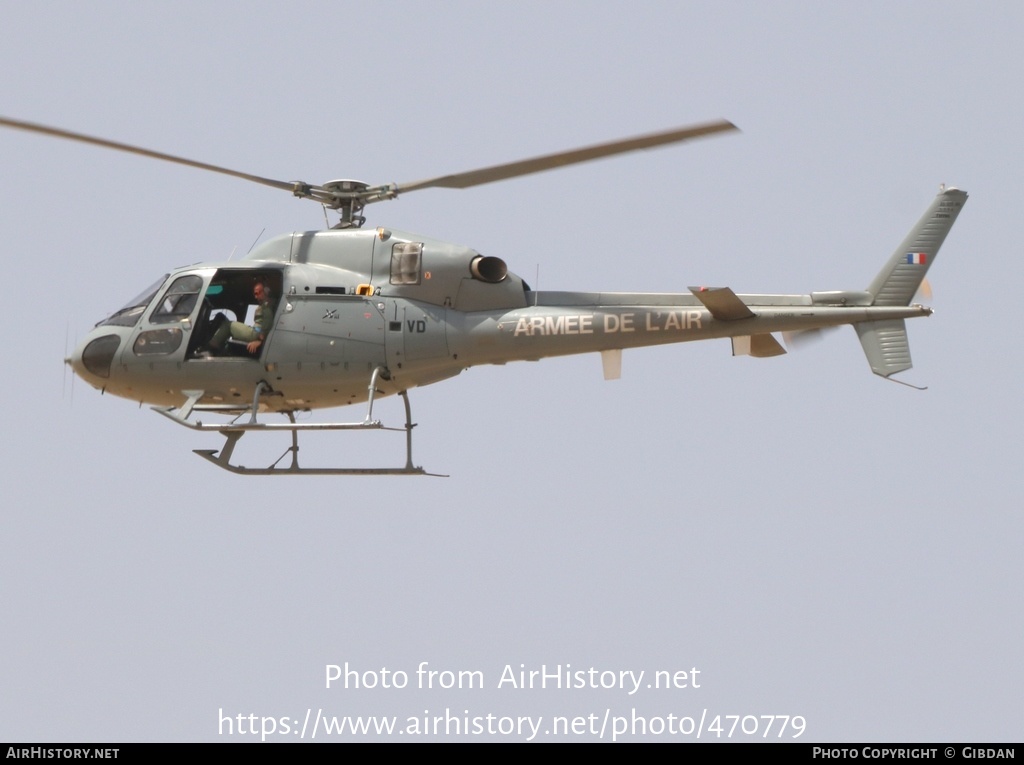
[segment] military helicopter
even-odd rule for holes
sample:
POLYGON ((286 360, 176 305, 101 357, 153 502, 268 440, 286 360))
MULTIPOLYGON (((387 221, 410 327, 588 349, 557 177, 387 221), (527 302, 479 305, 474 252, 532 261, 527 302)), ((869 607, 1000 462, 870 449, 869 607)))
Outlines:
POLYGON ((932 314, 931 308, 911 303, 968 196, 963 190, 944 186, 866 289, 791 295, 737 294, 727 287, 693 287, 681 294, 547 292, 534 290, 499 258, 417 234, 385 228, 363 229, 365 205, 427 188, 466 188, 591 160, 737 130, 731 122, 721 120, 411 183, 373 186, 349 179, 316 184, 270 179, 125 144, 24 121, 0 118, 0 125, 217 172, 286 191, 338 212, 340 220, 331 230, 284 233, 256 247, 242 261, 195 264, 166 274, 92 329, 66 361, 78 376, 100 391, 147 404, 175 422, 198 431, 216 431, 226 438, 221 450, 194 450, 217 466, 243 475, 435 475, 413 464, 410 389, 451 378, 471 366, 593 352, 601 354, 606 379, 619 377, 624 348, 729 337, 734 355, 769 357, 787 353, 773 333, 799 336, 846 324, 854 326, 873 372, 887 379, 912 367, 905 320, 932 314), (404 467, 302 467, 298 461, 298 433, 304 431, 370 429, 405 432, 404 467), (234 448, 244 433, 289 431, 292 445, 268 468, 254 468, 232 463, 234 448), (366 402, 362 422, 296 422, 296 413, 366 402), (387 428, 372 415, 376 398, 394 394, 404 399, 405 425, 387 428), (264 312, 258 326, 232 341, 236 325, 254 325, 257 308, 264 312), (283 414, 288 422, 263 422, 259 414, 283 414), (205 415, 231 418, 207 423, 205 415))

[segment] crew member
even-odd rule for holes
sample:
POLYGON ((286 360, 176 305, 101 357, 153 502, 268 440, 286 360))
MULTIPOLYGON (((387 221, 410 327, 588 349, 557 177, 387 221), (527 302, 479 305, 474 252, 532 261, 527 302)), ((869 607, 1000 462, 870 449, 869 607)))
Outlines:
POLYGON ((262 281, 257 281, 253 288, 253 295, 258 304, 254 316, 254 325, 250 326, 238 321, 224 322, 218 327, 208 345, 210 353, 217 356, 223 351, 225 344, 229 338, 247 343, 246 347, 249 355, 258 356, 271 328, 276 308, 270 288, 262 281))

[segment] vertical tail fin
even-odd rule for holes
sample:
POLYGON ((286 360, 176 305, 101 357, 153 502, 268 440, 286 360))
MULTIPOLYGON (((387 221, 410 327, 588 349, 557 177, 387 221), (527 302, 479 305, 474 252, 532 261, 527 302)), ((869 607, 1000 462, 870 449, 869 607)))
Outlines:
POLYGON ((910 304, 968 196, 965 192, 951 187, 942 189, 920 220, 912 229, 867 289, 874 297, 873 306, 904 306, 910 304))
MULTIPOLYGON (((868 288, 875 306, 908 306, 914 297, 967 198, 966 192, 952 188, 943 188, 919 221, 912 229, 868 288)), ((874 373, 887 378, 912 367, 909 343, 904 319, 863 322, 855 325, 863 350, 874 373)))

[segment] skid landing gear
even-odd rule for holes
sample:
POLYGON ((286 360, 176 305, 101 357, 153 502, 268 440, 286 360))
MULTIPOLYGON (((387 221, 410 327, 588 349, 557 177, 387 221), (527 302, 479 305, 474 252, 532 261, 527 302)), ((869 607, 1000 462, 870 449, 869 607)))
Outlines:
POLYGON ((429 473, 412 463, 412 430, 415 426, 411 419, 411 409, 406 391, 400 391, 406 414, 405 427, 386 427, 378 420, 371 419, 377 381, 385 372, 378 366, 371 375, 367 413, 363 422, 349 423, 295 423, 294 412, 286 412, 289 423, 261 423, 256 420, 261 395, 271 389, 263 381, 257 385, 251 407, 241 408, 229 405, 201 405, 197 403, 202 397, 205 391, 183 391, 188 398, 182 407, 153 408, 157 412, 182 425, 194 430, 220 432, 226 440, 222 450, 196 449, 195 453, 217 466, 234 473, 244 475, 415 475, 448 477, 442 474, 429 473), (298 463, 298 431, 375 430, 404 431, 406 435, 406 463, 404 467, 388 468, 303 468, 298 463), (266 468, 251 468, 231 463, 232 454, 239 439, 247 432, 274 432, 291 431, 292 445, 273 463, 266 468), (237 415, 233 422, 221 424, 187 420, 193 412, 207 412, 237 415), (278 466, 290 453, 292 457, 286 466, 278 466), (246 413, 251 414, 247 422, 241 421, 246 413))

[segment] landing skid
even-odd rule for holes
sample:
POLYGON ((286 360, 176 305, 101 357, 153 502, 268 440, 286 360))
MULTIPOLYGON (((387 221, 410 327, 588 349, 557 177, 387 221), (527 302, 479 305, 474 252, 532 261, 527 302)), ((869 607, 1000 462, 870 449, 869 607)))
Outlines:
POLYGON ((227 439, 222 449, 195 449, 195 453, 217 466, 235 474, 246 475, 415 475, 449 477, 443 474, 429 473, 412 463, 412 430, 415 426, 411 419, 411 408, 406 391, 400 391, 406 414, 406 425, 400 428, 386 427, 378 420, 371 419, 377 381, 385 372, 378 366, 371 375, 367 414, 361 423, 295 423, 294 412, 285 412, 289 423, 261 423, 256 420, 261 395, 271 389, 263 381, 257 385, 251 407, 240 408, 232 405, 203 405, 197 404, 206 391, 184 391, 188 398, 182 407, 153 407, 155 411, 192 430, 218 432, 227 439), (390 468, 303 468, 298 463, 298 431, 375 430, 404 431, 406 435, 406 463, 404 467, 390 468), (266 468, 252 468, 230 463, 236 444, 246 432, 291 431, 292 444, 276 461, 266 468), (208 423, 188 420, 193 412, 207 412, 236 415, 236 419, 229 423, 208 423), (290 464, 279 468, 279 464, 291 453, 290 464), (239 422, 246 413, 250 414, 248 422, 239 422))

